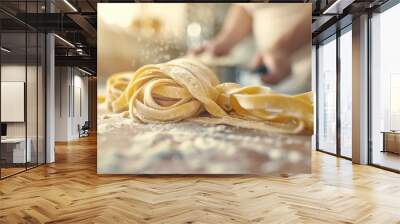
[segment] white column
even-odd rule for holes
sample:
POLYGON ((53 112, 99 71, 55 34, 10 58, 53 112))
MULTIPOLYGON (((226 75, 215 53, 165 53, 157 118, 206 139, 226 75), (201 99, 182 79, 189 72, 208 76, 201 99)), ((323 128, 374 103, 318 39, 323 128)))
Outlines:
POLYGON ((71 94, 72 82, 71 83, 72 77, 71 67, 59 66, 55 70, 56 75, 55 80, 56 80, 55 99, 55 141, 68 141, 72 139, 70 132, 71 132, 71 123, 72 115, 71 109, 72 99, 71 94))
POLYGON ((46 59, 47 63, 46 72, 46 128, 46 163, 51 163, 55 161, 55 147, 54 143, 55 129, 55 51, 54 34, 47 34, 46 39, 46 59))
POLYGON ((317 92, 316 85, 316 73, 317 75, 316 66, 316 46, 314 45, 312 45, 312 82, 312 90, 313 94, 314 110, 314 132, 312 136, 312 150, 316 150, 316 115, 317 117, 316 113, 317 109, 315 105, 317 100, 316 97, 317 92))
MULTIPOLYGON (((46 35, 46 74, 46 111, 46 163, 50 163, 55 162, 55 146, 54 142, 55 130, 55 43, 54 34, 50 33, 46 35)), ((54 12, 54 6, 51 1, 46 1, 46 12, 54 12)))
POLYGON ((352 84, 352 93, 353 94, 352 107, 352 159, 354 163, 363 164, 368 164, 368 15, 362 15, 361 16, 353 20, 352 29, 353 32, 352 37, 352 71, 353 75, 352 84))

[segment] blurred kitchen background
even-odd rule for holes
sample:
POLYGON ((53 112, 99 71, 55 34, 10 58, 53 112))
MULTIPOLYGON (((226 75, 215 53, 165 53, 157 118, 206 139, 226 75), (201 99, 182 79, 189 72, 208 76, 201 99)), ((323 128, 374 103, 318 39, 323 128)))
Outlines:
MULTIPOLYGON (((104 3, 98 5, 98 38, 97 42, 98 48, 98 95, 104 94, 105 84, 108 77, 113 74, 119 72, 135 70, 143 65, 165 62, 172 59, 185 56, 188 50, 214 37, 221 28, 231 3, 189 4, 180 3, 174 4, 148 4, 144 3, 138 4, 110 4, 104 3)), ((255 44, 252 37, 250 36, 233 49, 228 56, 216 59, 203 58, 205 63, 217 73, 221 82, 236 82, 246 85, 262 85, 260 75, 254 74, 247 67, 256 52, 255 44)), ((311 88, 311 77, 308 82, 306 88, 311 88)), ((310 41, 310 58, 311 56, 311 39, 310 41)))

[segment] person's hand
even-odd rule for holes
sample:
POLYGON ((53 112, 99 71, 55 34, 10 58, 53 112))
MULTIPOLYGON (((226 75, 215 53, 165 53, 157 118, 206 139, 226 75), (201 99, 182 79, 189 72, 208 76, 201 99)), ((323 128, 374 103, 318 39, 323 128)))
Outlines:
POLYGON ((217 56, 216 57, 227 55, 230 51, 230 47, 225 43, 221 41, 215 40, 210 40, 212 41, 208 41, 202 44, 197 47, 190 49, 189 52, 190 54, 199 55, 203 53, 208 52, 213 56, 217 56))
POLYGON ((264 53, 258 53, 254 58, 251 64, 251 68, 255 69, 260 66, 266 66, 268 70, 267 73, 261 75, 262 81, 266 84, 270 84, 274 85, 277 84, 290 75, 291 71, 291 64, 290 57, 282 51, 283 52, 275 52, 269 51, 264 53))

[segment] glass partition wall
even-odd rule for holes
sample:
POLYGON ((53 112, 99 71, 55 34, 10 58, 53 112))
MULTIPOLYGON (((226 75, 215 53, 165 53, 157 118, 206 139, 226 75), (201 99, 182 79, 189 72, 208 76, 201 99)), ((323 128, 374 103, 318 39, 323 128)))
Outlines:
POLYGON ((400 65, 399 61, 400 43, 400 34, 397 27, 400 20, 400 3, 390 8, 372 15, 371 21, 371 50, 370 105, 370 139, 372 144, 370 146, 370 162, 374 165, 393 170, 400 171, 400 101, 398 97, 400 94, 400 65))
POLYGON ((351 24, 345 28, 339 31, 334 35, 321 42, 317 45, 316 58, 317 67, 316 71, 317 93, 317 102, 316 106, 317 118, 317 131, 316 146, 317 150, 340 156, 349 159, 352 157, 352 148, 351 144, 352 140, 352 76, 352 50, 351 52, 352 44, 351 24))
MULTIPOLYGON (((400 173, 400 101, 397 96, 400 95, 400 65, 398 57, 400 50, 400 34, 397 29, 400 18, 400 4, 396 1, 388 1, 370 12, 368 30, 369 50, 368 69, 368 144, 368 164, 400 173)), ((317 139, 316 146, 317 150, 326 152, 350 159, 352 155, 352 55, 352 30, 351 25, 335 33, 336 37, 331 37, 317 44, 316 68, 317 98, 317 139)))
POLYGON ((1 127, 2 131, 0 148, 1 152, 1 178, 26 170, 26 161, 29 162, 30 155, 29 146, 27 143, 26 128, 27 128, 25 115, 26 83, 26 53, 25 42, 26 32, 21 32, 7 33, 1 32, 1 45, 2 49, 1 56, 1 87, 0 85, 1 93, 1 127))
MULTIPOLYGON (((15 174, 45 163, 45 71, 45 36, 44 34, 25 24, 17 21, 10 15, 0 11, 0 43, 1 49, 0 64, 1 68, 0 78, 1 84, 0 88, 1 92, 0 103, 1 138, 0 151, 0 178, 2 179, 15 174), (12 30, 8 24, 9 22, 13 23, 12 30)), ((21 1, 17 4, 26 12, 36 12, 33 10, 39 10, 37 5, 39 1, 31 2, 27 6, 25 1, 21 1)))

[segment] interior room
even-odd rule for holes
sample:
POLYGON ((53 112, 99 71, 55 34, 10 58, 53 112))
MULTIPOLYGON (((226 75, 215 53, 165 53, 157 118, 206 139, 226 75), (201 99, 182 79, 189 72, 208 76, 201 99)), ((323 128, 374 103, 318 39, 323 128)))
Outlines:
MULTIPOLYGON (((302 149, 310 159, 308 169, 282 173, 276 162, 264 165, 262 170, 277 171, 278 175, 245 174, 241 173, 165 175, 110 174, 99 168, 104 163, 109 164, 106 171, 137 166, 144 167, 163 157, 169 157, 161 147, 146 151, 150 159, 145 161, 123 160, 137 154, 122 147, 131 133, 113 133, 114 129, 137 128, 130 120, 115 122, 114 117, 102 113, 114 106, 108 97, 110 78, 115 74, 125 74, 149 64, 161 64, 176 58, 187 56, 217 35, 233 6, 244 6, 216 1, 205 3, 168 3, 168 7, 149 3, 136 5, 135 1, 100 0, 1 0, 0 5, 0 112, 1 133, 0 156, 0 223, 284 223, 400 223, 400 163, 400 102, 396 97, 400 92, 400 67, 398 60, 400 34, 397 27, 400 20, 400 3, 396 0, 318 0, 272 1, 267 4, 308 4, 311 8, 310 28, 311 46, 303 61, 307 66, 297 66, 281 84, 266 84, 265 79, 249 68, 258 46, 256 25, 251 28, 251 34, 221 57, 203 56, 202 62, 214 71, 221 82, 233 82, 246 86, 268 86, 274 91, 288 97, 308 91, 312 92, 313 125, 312 136, 285 135, 275 139, 269 135, 263 139, 246 138, 243 142, 231 143, 232 147, 242 144, 255 145, 260 139, 271 144, 260 145, 259 150, 276 159, 287 158, 300 160, 298 154, 289 152, 302 149), (107 131, 114 134, 115 139, 125 139, 112 144, 122 153, 116 155, 107 151, 99 155, 98 147, 105 145, 101 135, 107 131), (109 161, 121 160, 118 167, 109 161)), ((215 173, 221 172, 221 166, 202 161, 200 156, 193 156, 193 164, 202 164, 215 173)), ((157 123, 149 124, 155 132, 140 138, 130 137, 144 141, 150 136, 172 127, 157 123)), ((233 134, 218 124, 207 135, 228 137, 233 134)), ((245 160, 242 156, 229 164, 233 171, 245 160)), ((131 116, 135 111, 128 110, 114 116, 131 116)), ((232 152, 224 144, 211 147, 232 152)), ((269 23, 278 27, 282 24, 272 19, 269 23)), ((213 145, 209 142, 197 142, 203 146, 213 145)), ((136 144, 146 150, 151 146, 136 144)), ((172 168, 161 166, 161 172, 172 168)), ((259 159, 258 153, 249 156, 259 159)), ((174 162, 182 155, 175 155, 174 162)))
POLYGON ((2 47, 1 66, 1 134, 2 138, 1 151, 1 176, 2 178, 16 174, 35 167, 45 163, 45 76, 44 72, 45 60, 45 35, 27 27, 20 26, 15 28, 22 30, 1 33, 1 40, 2 47))

